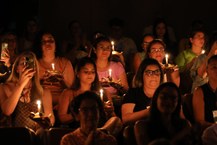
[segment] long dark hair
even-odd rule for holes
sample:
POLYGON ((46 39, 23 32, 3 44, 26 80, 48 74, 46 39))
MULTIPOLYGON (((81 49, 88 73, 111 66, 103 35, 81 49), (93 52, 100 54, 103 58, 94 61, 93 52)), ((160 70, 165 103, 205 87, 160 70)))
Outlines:
POLYGON ((51 37, 52 35, 55 41, 56 48, 55 49, 55 57, 59 56, 63 56, 60 49, 60 45, 57 39, 54 34, 51 33, 53 32, 45 31, 40 31, 36 37, 36 40, 33 46, 33 51, 36 55, 38 59, 42 58, 43 53, 42 50, 42 37, 47 34, 51 35, 51 37))
POLYGON ((72 88, 73 90, 77 90, 81 87, 80 80, 77 75, 80 70, 87 64, 92 64, 94 66, 95 74, 95 79, 92 83, 91 88, 92 91, 98 91, 100 87, 99 80, 97 72, 97 68, 95 63, 93 59, 89 57, 83 57, 85 58, 81 58, 78 62, 75 67, 75 78, 72 88))
POLYGON ((157 100, 159 96, 159 95, 162 91, 163 90, 166 88, 170 88, 170 91, 172 87, 177 93, 178 95, 178 102, 177 106, 175 110, 172 114, 172 118, 176 119, 179 118, 180 118, 181 104, 181 94, 179 89, 176 84, 175 84, 172 82, 167 82, 162 84, 156 89, 156 90, 153 96, 152 101, 151 107, 150 110, 150 115, 151 119, 155 119, 154 120, 158 118, 158 120, 161 115, 160 111, 158 109, 157 104, 157 100))
MULTIPOLYGON (((98 44, 101 42, 107 42, 111 43, 110 39, 108 39, 110 38, 105 35, 100 35, 100 36, 93 40, 92 45, 94 48, 95 49, 96 49, 98 44)), ((97 57, 94 51, 92 51, 91 55, 91 59, 92 57, 95 61, 97 58, 97 57)), ((110 62, 112 54, 112 50, 111 48, 110 57, 108 58, 110 62)))
MULTIPOLYGON (((188 123, 187 122, 186 120, 181 118, 180 114, 181 110, 181 94, 179 89, 176 84, 175 84, 172 82, 168 82, 161 84, 156 90, 153 96, 151 105, 150 109, 150 113, 149 120, 147 126, 149 132, 150 130, 150 137, 154 137, 151 139, 161 138, 165 138, 169 139, 174 136, 186 127, 188 123), (165 88, 169 96, 170 92, 170 91, 175 90, 177 93, 177 103, 176 107, 172 113, 171 114, 171 123, 172 127, 174 130, 173 134, 171 134, 170 130, 168 130, 167 124, 163 123, 162 113, 159 110, 157 104, 158 106, 158 98, 160 95, 164 95, 164 94, 161 93, 164 91, 165 88), (158 130, 156 131, 151 131, 153 130, 158 130)), ((165 93, 165 97, 167 97, 165 93)))

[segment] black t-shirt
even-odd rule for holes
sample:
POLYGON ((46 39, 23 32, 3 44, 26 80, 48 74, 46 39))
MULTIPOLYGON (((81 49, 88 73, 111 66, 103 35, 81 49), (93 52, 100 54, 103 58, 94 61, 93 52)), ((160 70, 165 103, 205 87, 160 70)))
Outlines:
POLYGON ((212 112, 213 110, 217 110, 216 102, 217 100, 216 101, 216 96, 215 92, 212 91, 208 83, 207 83, 203 85, 202 84, 201 88, 203 92, 204 97, 205 113, 205 120, 208 122, 214 123, 214 120, 212 112))
POLYGON ((147 108, 147 106, 150 106, 151 102, 151 98, 147 97, 143 91, 143 89, 141 88, 130 88, 127 92, 123 99, 123 104, 126 103, 131 103, 135 104, 135 106, 133 112, 135 112, 143 110, 147 108))

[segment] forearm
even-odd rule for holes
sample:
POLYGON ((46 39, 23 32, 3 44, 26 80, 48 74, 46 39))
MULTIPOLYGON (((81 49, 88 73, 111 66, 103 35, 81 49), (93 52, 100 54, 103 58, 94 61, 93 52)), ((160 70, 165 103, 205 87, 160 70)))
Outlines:
POLYGON ((145 109, 137 112, 127 113, 123 115, 122 114, 122 118, 123 124, 130 124, 136 122, 138 120, 139 120, 143 119, 149 115, 149 109, 145 109))
POLYGON ((196 121, 198 120, 195 121, 200 124, 202 128, 203 129, 204 129, 214 124, 215 123, 208 122, 204 120, 205 121, 200 120, 196 121))
POLYGON ((60 122, 64 124, 68 124, 74 121, 75 120, 71 114, 60 114, 59 116, 60 122))
POLYGON ((168 75, 168 79, 169 81, 175 83, 178 87, 180 84, 180 78, 179 71, 173 71, 175 72, 168 73, 167 77, 168 75))
POLYGON ((197 71, 198 76, 200 76, 202 78, 203 77, 205 72, 206 72, 206 62, 207 61, 203 62, 200 66, 197 71))

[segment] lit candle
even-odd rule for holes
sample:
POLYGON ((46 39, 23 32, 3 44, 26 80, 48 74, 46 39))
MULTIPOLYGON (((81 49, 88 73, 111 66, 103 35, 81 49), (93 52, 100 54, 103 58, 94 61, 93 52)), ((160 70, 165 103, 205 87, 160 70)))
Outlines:
POLYGON ((52 70, 55 70, 55 64, 54 63, 50 64, 52 65, 52 70))
POLYGON ((100 89, 100 97, 103 102, 103 89, 100 89))
POLYGON ((204 48, 201 52, 201 54, 204 54, 205 52, 204 48))
POLYGON ((116 50, 114 48, 114 41, 111 41, 112 47, 112 51, 116 50))
POLYGON ((167 54, 165 54, 166 64, 167 67, 168 65, 168 61, 169 55, 167 54))
POLYGON ((36 104, 37 104, 38 111, 40 114, 41 108, 41 101, 39 100, 37 100, 36 104))
POLYGON ((112 78, 112 69, 107 70, 109 71, 109 78, 112 78))

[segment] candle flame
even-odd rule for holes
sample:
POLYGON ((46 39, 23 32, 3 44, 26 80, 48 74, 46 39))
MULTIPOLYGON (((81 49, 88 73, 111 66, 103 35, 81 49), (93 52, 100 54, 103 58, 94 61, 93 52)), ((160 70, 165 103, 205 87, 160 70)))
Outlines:
POLYGON ((112 75, 112 69, 109 69, 109 76, 111 79, 112 75))
POLYGON ((55 64, 54 63, 50 64, 52 65, 52 70, 55 70, 55 64))
POLYGON ((170 55, 166 54, 165 53, 166 65, 168 64, 168 60, 169 56, 170 55))
POLYGON ((114 43, 115 45, 114 41, 111 41, 112 47, 112 51, 116 50, 114 48, 114 43))
POLYGON ((103 89, 100 89, 100 97, 102 101, 103 99, 103 89))
POLYGON ((201 54, 204 54, 205 52, 204 48, 201 52, 201 54))
POLYGON ((37 100, 36 105, 37 103, 38 112, 42 111, 41 110, 41 101, 39 100, 37 100))

